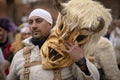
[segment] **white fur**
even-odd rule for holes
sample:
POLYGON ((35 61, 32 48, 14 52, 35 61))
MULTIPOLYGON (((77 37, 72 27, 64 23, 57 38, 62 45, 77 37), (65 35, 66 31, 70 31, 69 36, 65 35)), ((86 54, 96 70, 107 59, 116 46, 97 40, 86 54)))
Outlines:
POLYGON ((97 66, 98 67, 100 67, 104 70, 106 79, 109 80, 120 80, 120 72, 117 66, 117 64, 115 54, 114 49, 111 42, 107 39, 102 37, 101 37, 98 43, 96 48, 95 52, 94 56, 95 54, 95 58, 97 66))

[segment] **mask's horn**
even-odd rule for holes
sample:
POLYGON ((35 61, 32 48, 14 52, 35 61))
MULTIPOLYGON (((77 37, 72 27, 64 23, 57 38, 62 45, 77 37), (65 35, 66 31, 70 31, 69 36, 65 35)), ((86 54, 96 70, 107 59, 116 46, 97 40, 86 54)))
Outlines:
POLYGON ((64 7, 60 1, 58 0, 53 0, 53 4, 56 9, 60 12, 61 12, 64 7))
POLYGON ((105 22, 103 18, 99 17, 97 18, 99 22, 99 25, 96 27, 92 26, 89 28, 83 28, 83 30, 88 30, 88 31, 96 33, 100 31, 104 28, 105 22))

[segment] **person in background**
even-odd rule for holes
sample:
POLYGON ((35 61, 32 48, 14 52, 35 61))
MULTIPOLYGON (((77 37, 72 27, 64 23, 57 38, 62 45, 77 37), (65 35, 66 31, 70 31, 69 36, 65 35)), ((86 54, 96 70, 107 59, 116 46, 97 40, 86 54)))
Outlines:
POLYGON ((110 37, 112 32, 115 28, 115 27, 114 20, 108 28, 108 29, 107 33, 103 36, 106 38, 110 40, 110 37))
POLYGON ((0 50, 0 80, 5 80, 6 77, 4 72, 2 68, 5 61, 4 58, 3 54, 1 50, 1 47, 0 50))
POLYGON ((23 39, 23 40, 31 36, 30 27, 29 29, 29 24, 27 23, 23 23, 24 27, 20 30, 21 35, 22 33, 23 39))
POLYGON ((14 42, 12 43, 11 50, 12 50, 14 54, 14 56, 16 52, 24 47, 24 43, 23 45, 22 40, 23 40, 31 36, 31 33, 29 28, 29 24, 27 22, 22 24, 19 26, 19 32, 16 34, 14 42))
POLYGON ((114 21, 115 26, 116 26, 114 30, 112 32, 110 38, 111 43, 112 42, 114 48, 117 61, 119 68, 120 70, 120 19, 118 19, 114 21))
POLYGON ((6 18, 0 17, 0 47, 3 54, 5 61, 5 63, 3 69, 4 71, 5 69, 6 75, 9 73, 8 67, 9 68, 11 61, 12 61, 13 55, 10 50, 12 42, 11 40, 10 42, 10 38, 9 33, 15 32, 17 29, 15 25, 10 19, 6 18))

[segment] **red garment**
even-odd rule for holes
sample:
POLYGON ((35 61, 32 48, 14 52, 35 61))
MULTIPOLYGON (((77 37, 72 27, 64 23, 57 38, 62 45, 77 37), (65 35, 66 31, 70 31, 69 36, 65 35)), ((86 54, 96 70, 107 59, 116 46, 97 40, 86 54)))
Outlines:
MULTIPOLYGON (((6 59, 9 53, 11 48, 11 44, 8 44, 5 49, 4 52, 4 58, 6 59)), ((10 74, 9 73, 9 68, 5 71, 6 75, 10 74)))

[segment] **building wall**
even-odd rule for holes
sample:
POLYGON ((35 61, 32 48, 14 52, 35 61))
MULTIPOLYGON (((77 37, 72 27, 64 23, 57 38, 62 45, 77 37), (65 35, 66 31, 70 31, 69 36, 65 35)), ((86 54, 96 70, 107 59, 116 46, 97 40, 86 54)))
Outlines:
MULTIPOLYGON (((52 4, 53 4, 52 1, 53 0, 39 0, 35 3, 25 4, 22 3, 22 0, 14 0, 14 3, 9 5, 6 3, 6 0, 0 0, 0 16, 5 16, 6 18, 6 16, 11 18, 16 24, 16 25, 20 25, 22 22, 22 17, 27 16, 28 16, 31 11, 36 8, 42 8, 47 10, 51 13, 54 20, 55 21, 57 17, 58 13, 54 8, 52 4)), ((119 10, 120 4, 119 6, 120 2, 119 0, 97 0, 99 1, 103 4, 108 8, 111 9, 111 13, 113 17, 113 19, 115 19, 119 17, 120 17, 120 8, 119 10)), ((60 0, 64 2, 67 1, 69 0, 67 0, 60 0)))
POLYGON ((97 0, 99 1, 106 7, 109 9, 111 9, 111 13, 114 20, 115 19, 119 17, 120 17, 120 7, 119 9, 120 5, 120 0, 97 0))

